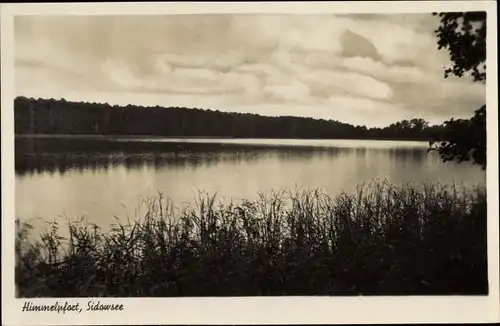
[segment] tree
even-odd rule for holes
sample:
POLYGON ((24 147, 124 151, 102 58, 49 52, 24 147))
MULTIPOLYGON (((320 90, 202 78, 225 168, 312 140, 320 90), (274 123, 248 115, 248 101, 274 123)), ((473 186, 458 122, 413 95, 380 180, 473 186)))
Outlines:
POLYGON ((480 165, 484 170, 486 166, 486 107, 484 104, 480 109, 476 110, 475 114, 470 120, 460 119, 455 120, 453 119, 445 122, 444 134, 442 136, 446 141, 439 142, 438 151, 444 162, 453 160, 459 162, 473 160, 474 163, 480 165))
MULTIPOLYGON (((440 17, 440 26, 434 31, 438 39, 437 44, 439 49, 447 49, 450 55, 452 66, 444 70, 445 79, 451 74, 460 77, 470 74, 475 82, 485 83, 486 79, 486 12, 460 12, 458 13, 433 13, 440 17)), ((486 104, 476 110, 474 116, 468 120, 460 119, 452 119, 444 123, 444 131, 439 140, 431 142, 430 150, 437 150, 444 162, 453 160, 459 162, 472 160, 474 164, 479 164, 484 170, 486 166, 486 104)))
POLYGON ((486 78, 486 12, 457 12, 453 13, 433 13, 440 17, 440 25, 435 32, 438 38, 438 49, 447 49, 453 65, 445 70, 445 79, 451 74, 461 77, 470 72, 475 81, 484 82, 486 78))
POLYGON ((419 133, 429 126, 428 122, 423 119, 417 118, 410 120, 411 128, 419 133))

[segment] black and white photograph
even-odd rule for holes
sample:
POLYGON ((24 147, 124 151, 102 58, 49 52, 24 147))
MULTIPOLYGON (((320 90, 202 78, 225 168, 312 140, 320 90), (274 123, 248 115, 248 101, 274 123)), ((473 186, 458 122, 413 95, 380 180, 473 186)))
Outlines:
MULTIPOLYGON (((487 59, 489 20, 497 17, 484 10, 434 10, 414 12, 266 12, 264 4, 260 12, 232 12, 131 14, 111 13, 25 14, 12 16, 12 93, 7 101, 2 88, 2 143, 5 133, 4 120, 10 117, 12 154, 11 174, 12 224, 13 283, 16 298, 25 300, 23 311, 45 309, 30 299, 89 299, 83 310, 112 310, 111 298, 239 298, 354 297, 455 296, 486 299, 494 293, 498 301, 498 289, 492 288, 488 243, 499 239, 488 230, 488 219, 498 218, 498 199, 491 201, 490 190, 498 194, 497 161, 488 151, 498 146, 488 135, 496 131, 498 106, 490 106, 487 82, 492 70, 487 59)), ((494 273, 498 278, 498 256, 494 273)))

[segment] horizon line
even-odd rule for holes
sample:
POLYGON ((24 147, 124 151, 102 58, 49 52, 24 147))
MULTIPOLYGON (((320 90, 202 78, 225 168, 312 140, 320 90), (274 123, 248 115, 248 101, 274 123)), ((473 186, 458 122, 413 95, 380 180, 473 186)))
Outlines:
MULTIPOLYGON (((52 100, 57 101, 63 101, 68 103, 91 104, 107 105, 111 107, 125 108, 128 106, 133 106, 146 109, 151 108, 158 108, 167 109, 172 108, 192 110, 199 110, 207 112, 216 112, 226 114, 251 115, 264 118, 291 118, 306 119, 316 121, 334 122, 352 126, 355 127, 364 127, 368 129, 381 129, 388 128, 391 124, 381 127, 369 127, 366 125, 357 125, 337 120, 320 118, 316 118, 305 116, 283 115, 269 115, 269 116, 256 113, 228 111, 222 111, 218 109, 180 106, 165 106, 157 105, 153 106, 149 105, 147 106, 132 104, 130 103, 126 105, 112 104, 105 102, 76 101, 72 100, 67 100, 62 97, 58 99, 54 98, 45 98, 39 97, 37 98, 23 95, 19 95, 14 98, 14 102, 16 99, 23 98, 29 100, 33 100, 37 101, 42 100, 48 101, 52 100)), ((429 123, 428 127, 434 127, 441 126, 446 122, 452 120, 463 120, 461 119, 456 119, 452 117, 440 123, 430 124, 430 122, 425 119, 417 117, 413 117, 415 118, 398 120, 392 123, 393 124, 404 121, 410 121, 413 119, 422 119, 428 123, 429 123)))

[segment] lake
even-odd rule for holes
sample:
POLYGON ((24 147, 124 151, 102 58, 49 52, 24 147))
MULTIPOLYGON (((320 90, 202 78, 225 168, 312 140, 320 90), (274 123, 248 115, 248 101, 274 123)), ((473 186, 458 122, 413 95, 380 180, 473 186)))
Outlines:
POLYGON ((124 137, 34 137, 18 136, 15 140, 15 169, 16 216, 23 220, 29 220, 36 225, 42 220, 53 220, 61 217, 74 218, 84 215, 92 222, 105 227, 115 222, 114 215, 120 218, 133 217, 141 214, 137 210, 142 199, 155 195, 161 192, 180 206, 192 203, 200 191, 218 194, 220 200, 256 199, 259 194, 284 189, 320 189, 334 196, 343 190, 354 191, 357 185, 377 179, 386 180, 394 184, 431 182, 462 185, 468 187, 485 185, 485 171, 468 163, 443 163, 435 152, 427 153, 428 142, 356 140, 207 139, 124 137))

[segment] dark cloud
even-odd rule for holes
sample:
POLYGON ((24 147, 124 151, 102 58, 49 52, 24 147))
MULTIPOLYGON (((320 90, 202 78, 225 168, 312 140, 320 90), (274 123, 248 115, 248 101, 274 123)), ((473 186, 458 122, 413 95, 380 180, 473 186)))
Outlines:
POLYGON ((369 39, 353 32, 347 29, 340 37, 340 43, 342 47, 342 55, 346 57, 367 57, 377 61, 381 59, 377 49, 369 39))

